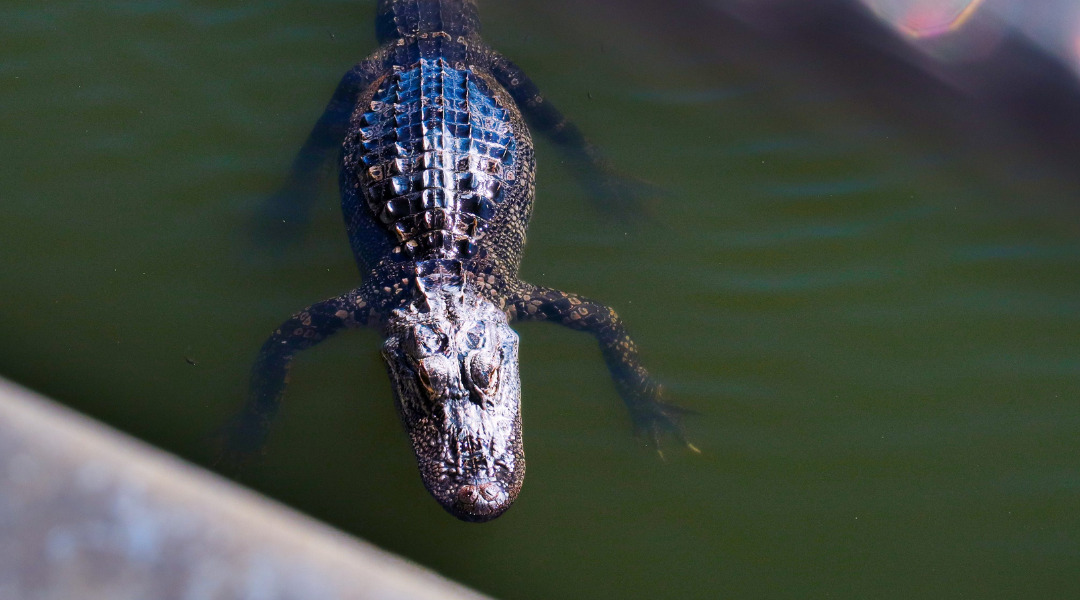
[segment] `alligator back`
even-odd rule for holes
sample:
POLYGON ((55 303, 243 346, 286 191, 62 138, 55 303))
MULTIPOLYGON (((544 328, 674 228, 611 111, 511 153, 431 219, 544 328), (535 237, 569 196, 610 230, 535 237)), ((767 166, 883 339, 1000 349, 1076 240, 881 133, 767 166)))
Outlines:
POLYGON ((342 174, 343 207, 354 249, 361 263, 371 268, 386 260, 415 262, 432 259, 467 260, 489 256, 515 273, 532 204, 533 159, 531 139, 517 108, 507 92, 490 75, 485 65, 490 54, 475 35, 475 7, 471 1, 406 1, 382 2, 381 17, 391 58, 389 71, 361 96, 345 139, 342 174), (388 31, 390 17, 397 27, 388 31))

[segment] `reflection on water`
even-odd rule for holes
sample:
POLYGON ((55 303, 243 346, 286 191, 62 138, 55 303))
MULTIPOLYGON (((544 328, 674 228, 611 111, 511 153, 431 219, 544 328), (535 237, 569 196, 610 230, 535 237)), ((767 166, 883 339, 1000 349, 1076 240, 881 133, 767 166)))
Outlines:
MULTIPOLYGON (((266 463, 241 477, 246 483, 365 538, 502 598, 1065 597, 1076 595, 1080 548, 1078 437, 1080 373, 1080 210, 1068 136, 1049 137, 946 87, 895 55, 854 46, 850 35, 818 43, 801 29, 780 37, 705 3, 482 2, 487 41, 515 60, 621 167, 665 189, 643 220, 614 220, 593 210, 552 146, 538 141, 538 198, 522 275, 535 283, 578 291, 616 306, 635 334, 648 364, 681 403, 705 413, 689 426, 702 457, 672 452, 664 464, 630 436, 627 418, 590 338, 539 323, 520 326, 527 483, 514 509, 487 526, 463 525, 444 513, 424 491, 396 415, 374 332, 340 335, 300 357, 266 463)), ((279 256, 268 255, 248 238, 254 207, 280 184, 290 161, 343 71, 373 48, 372 4, 298 1, 271 3, 8 2, 0 10, 0 110, 5 189, 0 227, 0 372, 194 460, 207 461, 206 436, 241 398, 255 351, 284 314, 357 285, 330 180, 305 237, 279 256)), ((868 20, 826 22, 837 29, 868 20)))

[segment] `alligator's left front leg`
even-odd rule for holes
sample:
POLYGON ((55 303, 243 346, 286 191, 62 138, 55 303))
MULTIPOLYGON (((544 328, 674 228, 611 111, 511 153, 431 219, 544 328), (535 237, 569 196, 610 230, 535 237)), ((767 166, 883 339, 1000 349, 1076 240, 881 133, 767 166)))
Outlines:
POLYGON ((624 324, 612 309, 604 305, 582 297, 550 288, 527 286, 524 291, 507 301, 512 307, 511 316, 519 320, 544 320, 559 323, 570 328, 591 333, 599 342, 603 356, 620 394, 629 410, 636 429, 647 434, 661 456, 660 435, 665 430, 672 434, 689 449, 695 452, 700 451, 684 437, 681 422, 683 416, 695 412, 663 401, 664 393, 662 386, 652 378, 641 364, 635 344, 629 335, 624 324))

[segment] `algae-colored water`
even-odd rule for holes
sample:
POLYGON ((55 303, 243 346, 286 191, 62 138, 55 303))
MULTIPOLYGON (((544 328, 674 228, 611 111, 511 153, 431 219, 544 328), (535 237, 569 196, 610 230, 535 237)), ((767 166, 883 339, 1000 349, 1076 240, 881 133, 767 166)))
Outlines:
MULTIPOLYGON (((396 415, 374 331, 345 333, 301 355, 265 463, 239 476, 245 484, 499 598, 1064 598, 1080 594, 1080 214, 1075 187, 1035 160, 1022 165, 990 148, 961 147, 867 105, 804 65, 777 65, 775 56, 730 63, 650 31, 650 22, 601 3, 482 2, 487 41, 518 61, 619 167, 665 189, 643 218, 621 218, 595 210, 549 143, 538 141, 538 195, 522 273, 533 282, 575 291, 613 304, 634 332, 649 366, 678 402, 702 412, 687 428, 703 455, 669 449, 666 463, 630 435, 629 422, 591 338, 546 324, 520 325, 527 479, 517 506, 497 521, 479 526, 456 522, 425 493, 396 415)), ((251 224, 260 201, 272 193, 343 71, 374 48, 373 1, 9 1, 0 7, 0 373, 189 459, 209 463, 208 436, 243 397, 249 366, 265 336, 293 311, 358 284, 330 180, 303 240, 280 251, 253 239, 251 224)))

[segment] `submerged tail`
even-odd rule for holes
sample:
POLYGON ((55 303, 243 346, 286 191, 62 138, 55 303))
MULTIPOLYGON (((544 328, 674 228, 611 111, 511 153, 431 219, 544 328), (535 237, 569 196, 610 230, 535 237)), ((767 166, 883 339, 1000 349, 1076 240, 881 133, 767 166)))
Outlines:
POLYGON ((480 23, 475 0, 379 0, 376 24, 376 31, 380 45, 400 38, 435 32, 444 32, 456 38, 460 36, 469 37, 480 32, 480 23))

